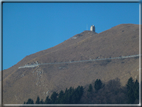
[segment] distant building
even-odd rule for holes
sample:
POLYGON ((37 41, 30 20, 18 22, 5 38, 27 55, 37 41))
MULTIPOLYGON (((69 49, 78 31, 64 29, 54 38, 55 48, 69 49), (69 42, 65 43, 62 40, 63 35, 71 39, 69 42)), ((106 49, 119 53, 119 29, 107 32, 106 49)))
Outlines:
POLYGON ((93 24, 90 28, 90 32, 91 31, 95 32, 95 26, 93 24))

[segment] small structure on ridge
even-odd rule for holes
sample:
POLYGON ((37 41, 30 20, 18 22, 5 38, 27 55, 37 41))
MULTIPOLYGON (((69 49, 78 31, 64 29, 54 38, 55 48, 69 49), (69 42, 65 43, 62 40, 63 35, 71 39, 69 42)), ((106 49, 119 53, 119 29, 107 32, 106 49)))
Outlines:
POLYGON ((91 31, 95 32, 95 26, 93 24, 90 28, 90 32, 91 31))

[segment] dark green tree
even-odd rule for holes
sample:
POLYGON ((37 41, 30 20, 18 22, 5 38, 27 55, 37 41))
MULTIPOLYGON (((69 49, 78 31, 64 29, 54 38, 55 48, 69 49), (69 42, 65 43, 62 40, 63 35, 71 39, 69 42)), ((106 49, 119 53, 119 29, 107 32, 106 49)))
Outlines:
POLYGON ((63 104, 64 102, 64 92, 61 90, 58 96, 57 104, 58 103, 59 104, 63 104))
POLYGON ((83 86, 78 86, 76 90, 77 90, 80 97, 82 96, 84 91, 83 86))
POLYGON ((127 89, 128 102, 129 104, 133 104, 135 100, 134 91, 134 82, 132 77, 130 77, 126 85, 127 89))
POLYGON ((65 93, 61 90, 59 94, 59 98, 62 98, 64 94, 65 93))
POLYGON ((65 94, 63 98, 63 103, 65 104, 69 104, 70 96, 67 90, 66 90, 65 94))
POLYGON ((98 78, 95 82, 94 87, 97 92, 99 89, 101 89, 102 85, 102 81, 99 79, 98 78))
POLYGON ((138 80, 136 80, 134 86, 134 93, 135 99, 139 99, 139 85, 138 80))
POLYGON ((84 91, 83 86, 78 86, 75 90, 73 96, 73 103, 76 104, 79 102, 82 96, 84 91))
POLYGON ((42 100, 41 98, 40 104, 44 104, 43 98, 42 100))
POLYGON ((54 92, 53 92, 51 96, 51 100, 52 104, 56 104, 58 93, 54 92))
POLYGON ((51 104, 51 100, 50 100, 49 96, 47 96, 44 103, 47 104, 51 104))
POLYGON ((73 99, 74 91, 75 91, 73 87, 70 87, 67 92, 66 95, 66 100, 67 98, 66 102, 69 104, 72 104, 73 103, 73 99))
POLYGON ((93 88, 91 83, 89 86, 88 92, 92 92, 93 88))
POLYGON ((34 103, 39 104, 40 104, 40 99, 38 95, 36 102, 34 103))
POLYGON ((60 91, 56 104, 58 102, 60 104, 76 104, 80 101, 81 97, 83 94, 83 87, 82 86, 78 86, 75 90, 73 87, 69 87, 71 88, 65 90, 65 94, 63 91, 60 91))
POLYGON ((29 98, 26 104, 34 104, 34 101, 30 98, 29 98))

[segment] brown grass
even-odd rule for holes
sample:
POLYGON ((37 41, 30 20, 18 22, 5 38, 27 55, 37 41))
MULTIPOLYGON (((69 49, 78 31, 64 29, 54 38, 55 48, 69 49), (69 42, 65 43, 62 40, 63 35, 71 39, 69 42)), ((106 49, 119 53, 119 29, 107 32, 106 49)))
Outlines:
POLYGON ((122 85, 125 85, 129 77, 133 77, 134 79, 138 79, 139 75, 138 69, 139 65, 138 58, 125 59, 121 60, 111 60, 111 62, 101 61, 94 62, 74 63, 70 64, 50 65, 43 65, 39 67, 33 68, 18 69, 18 67, 36 61, 40 63, 57 62, 73 60, 83 60, 94 59, 97 57, 103 58, 123 56, 139 54, 139 30, 138 25, 130 24, 123 24, 114 27, 108 30, 98 34, 89 31, 85 31, 81 33, 73 36, 78 38, 74 39, 71 38, 56 46, 52 48, 38 52, 34 54, 27 56, 22 60, 12 67, 4 71, 3 71, 4 82, 3 80, 4 85, 3 90, 4 88, 4 103, 8 104, 13 103, 11 104, 16 104, 23 103, 29 99, 27 98, 31 98, 35 101, 38 95, 44 100, 47 95, 51 95, 54 90, 58 92, 61 90, 65 90, 65 88, 69 88, 71 86, 76 88, 79 84, 84 86, 91 83, 97 79, 101 79, 104 83, 112 79, 119 78, 122 85), (24 75, 22 78, 22 73, 24 75), (48 91, 48 94, 45 93, 48 91))

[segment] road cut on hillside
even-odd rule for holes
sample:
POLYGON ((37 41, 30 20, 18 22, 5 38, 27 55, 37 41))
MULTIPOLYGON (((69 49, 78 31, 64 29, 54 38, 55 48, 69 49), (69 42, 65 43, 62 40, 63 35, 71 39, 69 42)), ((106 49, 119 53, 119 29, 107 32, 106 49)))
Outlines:
POLYGON ((115 57, 110 58, 112 57, 108 58, 102 58, 94 59, 86 60, 74 61, 62 62, 48 63, 39 63, 28 65, 18 67, 20 68, 18 69, 23 68, 27 68, 36 67, 42 65, 55 64, 60 64, 73 63, 85 62, 94 61, 108 60, 116 59, 120 59, 129 58, 138 57, 141 55, 131 55, 127 56, 123 56, 115 57))

